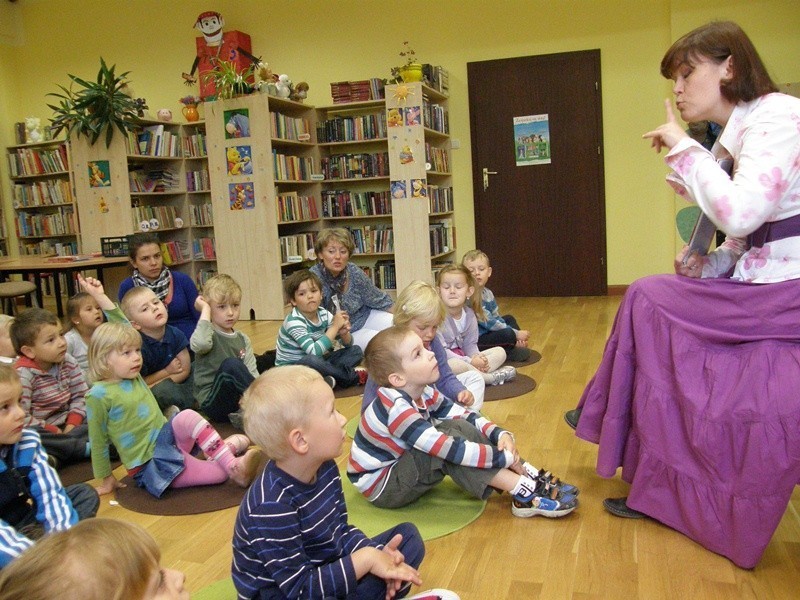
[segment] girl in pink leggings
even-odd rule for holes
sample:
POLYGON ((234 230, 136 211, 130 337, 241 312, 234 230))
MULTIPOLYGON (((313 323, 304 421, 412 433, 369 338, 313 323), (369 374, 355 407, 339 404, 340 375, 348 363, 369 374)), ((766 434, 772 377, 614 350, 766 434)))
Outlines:
POLYGON ((221 483, 230 478, 243 487, 248 486, 254 476, 258 461, 258 452, 255 448, 248 450, 250 442, 246 436, 238 434, 222 440, 217 432, 201 415, 191 410, 182 411, 167 422, 149 388, 139 373, 142 365, 140 334, 129 325, 118 323, 105 323, 94 332, 89 350, 89 375, 94 384, 86 397, 92 464, 95 477, 102 480, 97 493, 105 494, 122 485, 113 475, 108 452, 109 442, 114 444, 125 467, 139 485, 158 498, 169 487, 186 487, 221 483), (192 453, 198 446, 209 460, 198 459, 192 453))

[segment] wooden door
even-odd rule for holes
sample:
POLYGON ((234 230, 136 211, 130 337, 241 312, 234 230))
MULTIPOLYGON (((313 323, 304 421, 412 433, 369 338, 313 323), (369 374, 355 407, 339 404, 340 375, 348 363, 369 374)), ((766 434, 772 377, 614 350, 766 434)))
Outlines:
POLYGON ((468 63, 469 107, 470 113, 476 236, 478 245, 490 258, 493 269, 490 287, 497 296, 556 296, 605 295, 607 287, 602 123, 599 50, 573 52, 468 63), (541 115, 545 115, 549 131, 549 148, 543 135, 526 137, 520 146, 519 133, 525 133, 525 126, 514 127, 514 117, 539 116, 541 129, 541 115), (484 169, 492 174, 487 175, 488 187, 484 189, 484 169), (550 163, 543 162, 549 152, 550 163))

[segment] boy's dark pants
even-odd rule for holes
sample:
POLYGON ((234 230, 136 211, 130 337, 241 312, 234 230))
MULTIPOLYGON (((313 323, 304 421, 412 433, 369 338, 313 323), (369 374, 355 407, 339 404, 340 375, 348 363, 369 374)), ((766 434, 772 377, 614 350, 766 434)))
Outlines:
MULTIPOLYGON (((78 515, 79 521, 89 518, 94 518, 98 510, 100 500, 98 495, 94 488, 90 485, 85 483, 75 484, 76 485, 66 486, 64 489, 71 502, 73 507, 78 515)), ((32 506, 30 512, 18 523, 14 526, 17 530, 30 539, 38 539, 44 535, 44 530, 42 526, 36 519, 36 509, 32 506)))
POLYGON ((254 379, 243 361, 237 358, 228 358, 223 361, 218 370, 211 390, 205 404, 201 408, 202 412, 213 422, 230 422, 228 415, 239 410, 239 402, 243 393, 254 379))
MULTIPOLYGON (((483 469, 456 464, 412 448, 407 450, 392 469, 382 492, 372 503, 381 508, 396 508, 404 506, 416 500, 443 480, 445 475, 449 475, 459 487, 479 499, 487 499, 494 490, 488 484, 500 469, 496 468, 483 469)), ((458 437, 474 442, 485 444, 492 444, 481 432, 468 422, 458 419, 443 421, 436 425, 436 430, 453 437, 458 437)))
POLYGON ((89 441, 87 424, 82 424, 77 426, 67 433, 53 433, 38 427, 36 429, 40 436, 42 444, 47 454, 55 458, 60 466, 82 461, 86 460, 89 455, 87 451, 89 441))
POLYGON ((324 376, 333 376, 340 387, 351 387, 359 384, 359 379, 355 367, 359 365, 363 358, 363 352, 359 346, 353 345, 333 352, 324 357, 309 354, 302 358, 297 364, 307 366, 315 370, 324 376))
POLYGON ((488 332, 479 336, 478 341, 478 348, 481 350, 499 346, 505 348, 512 348, 516 346, 517 339, 515 330, 519 330, 520 328, 515 318, 511 314, 501 316, 509 327, 502 329, 488 332))

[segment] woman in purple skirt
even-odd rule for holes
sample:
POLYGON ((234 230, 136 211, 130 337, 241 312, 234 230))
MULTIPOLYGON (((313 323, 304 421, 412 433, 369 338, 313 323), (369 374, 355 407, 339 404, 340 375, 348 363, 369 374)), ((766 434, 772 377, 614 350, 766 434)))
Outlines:
POLYGON ((621 465, 623 479, 631 484, 628 498, 608 499, 603 504, 615 515, 629 517, 651 516, 747 569, 756 565, 783 515, 800 472, 800 100, 779 93, 747 35, 733 22, 713 22, 694 30, 674 43, 661 62, 661 74, 674 81, 673 91, 678 111, 686 123, 707 120, 724 127, 710 152, 686 134, 666 101, 666 123, 645 134, 656 150, 667 149, 668 182, 682 196, 697 206, 727 237, 725 243, 705 257, 684 248, 675 261, 676 274, 642 278, 630 286, 621 305, 599 367, 576 408, 565 416, 581 438, 599 444, 597 472, 611 478, 621 465))

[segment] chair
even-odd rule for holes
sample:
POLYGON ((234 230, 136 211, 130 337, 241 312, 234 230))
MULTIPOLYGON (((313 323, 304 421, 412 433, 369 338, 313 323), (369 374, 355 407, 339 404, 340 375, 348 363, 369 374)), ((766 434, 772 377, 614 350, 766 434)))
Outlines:
POLYGON ((6 281, 0 283, 0 300, 3 304, 3 309, 6 314, 11 315, 16 315, 16 298, 21 296, 25 297, 26 306, 30 306, 35 303, 34 294, 37 289, 36 285, 29 281, 6 281))

